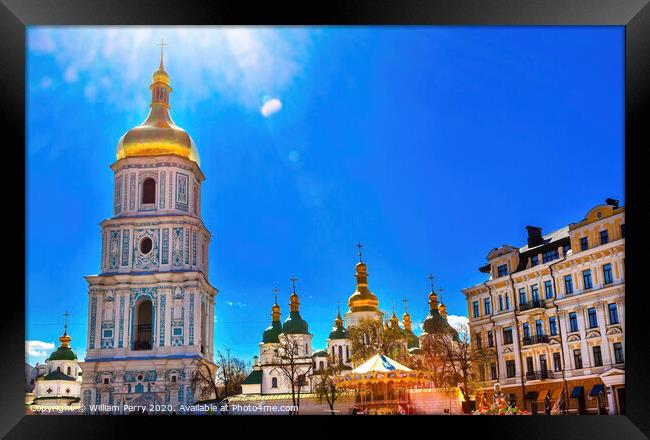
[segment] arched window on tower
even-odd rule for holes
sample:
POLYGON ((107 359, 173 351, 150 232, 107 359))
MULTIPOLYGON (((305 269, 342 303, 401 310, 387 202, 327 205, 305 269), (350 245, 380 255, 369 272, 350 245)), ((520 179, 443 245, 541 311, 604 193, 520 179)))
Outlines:
POLYGON ((148 178, 143 181, 142 187, 142 204, 155 204, 156 181, 152 178, 148 178))
POLYGON ((343 348, 340 344, 338 347, 338 358, 339 362, 342 362, 343 360, 343 348))
POLYGON ((133 341, 133 350, 150 350, 152 347, 152 316, 153 308, 152 303, 148 298, 140 302, 135 308, 135 325, 134 327, 135 333, 133 341))
POLYGON ((277 388, 278 386, 278 382, 277 377, 272 377, 272 388, 277 388))
POLYGON ((67 375, 70 376, 71 376, 71 368, 69 365, 67 368, 67 375))

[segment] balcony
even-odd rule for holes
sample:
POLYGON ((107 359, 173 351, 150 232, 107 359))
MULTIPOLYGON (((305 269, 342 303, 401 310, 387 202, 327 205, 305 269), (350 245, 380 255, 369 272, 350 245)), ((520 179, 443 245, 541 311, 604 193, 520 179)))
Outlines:
POLYGON ((523 337, 522 341, 522 345, 524 346, 544 343, 548 343, 549 339, 548 335, 533 335, 535 336, 523 337))
POLYGON ((535 371, 529 371, 525 373, 526 380, 542 380, 551 379, 553 378, 553 374, 550 370, 546 369, 545 370, 535 371))
POLYGON ((528 303, 522 304, 519 305, 519 312, 538 308, 545 308, 545 300, 535 300, 528 303))

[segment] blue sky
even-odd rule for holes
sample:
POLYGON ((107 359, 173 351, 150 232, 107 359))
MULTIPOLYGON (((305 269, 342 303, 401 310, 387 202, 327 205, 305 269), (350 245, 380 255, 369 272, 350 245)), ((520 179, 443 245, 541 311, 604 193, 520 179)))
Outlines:
POLYGON ((478 270, 490 249, 502 244, 523 245, 526 224, 538 225, 548 232, 581 219, 592 206, 611 196, 623 201, 624 97, 624 32, 622 27, 502 27, 140 28, 32 28, 28 30, 27 76, 27 332, 28 362, 43 361, 61 332, 64 310, 70 311, 72 345, 82 358, 86 349, 87 289, 83 275, 98 273, 101 250, 99 221, 111 216, 113 179, 109 165, 115 161, 115 143, 125 131, 143 121, 147 113, 151 75, 157 67, 160 37, 167 42, 165 64, 172 80, 171 112, 175 122, 190 133, 199 149, 206 180, 203 185, 203 219, 213 235, 210 251, 210 280, 217 288, 215 335, 217 348, 227 346, 248 361, 257 351, 263 329, 268 325, 274 288, 279 288, 283 319, 288 315, 289 277, 297 276, 302 315, 309 323, 315 348, 323 347, 340 301, 344 311, 354 287, 355 244, 362 240, 371 290, 379 297, 381 309, 402 314, 404 297, 417 324, 427 315, 428 273, 435 274, 451 316, 468 314, 461 289, 485 280, 478 270))

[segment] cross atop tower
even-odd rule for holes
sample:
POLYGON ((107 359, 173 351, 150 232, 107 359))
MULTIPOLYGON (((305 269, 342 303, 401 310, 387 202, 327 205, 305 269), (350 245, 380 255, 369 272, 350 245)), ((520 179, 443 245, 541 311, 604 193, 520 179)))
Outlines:
POLYGON ((273 290, 275 298, 275 302, 277 305, 277 300, 278 296, 277 294, 279 293, 279 289, 275 288, 273 290))
POLYGON ((164 46, 169 45, 164 43, 164 38, 161 38, 161 42, 156 45, 160 46, 160 68, 162 71, 163 67, 163 52, 164 46))
POLYGON ((405 305, 405 312, 408 313, 408 300, 406 297, 402 300, 405 305))
POLYGON ((68 322, 68 318, 70 314, 66 311, 65 311, 63 315, 64 317, 64 333, 68 332, 67 331, 68 322))
POLYGON ((442 291, 443 293, 445 289, 441 287, 439 287, 438 292, 439 302, 442 303, 443 303, 442 291))
POLYGON ((431 290, 433 293, 434 289, 434 278, 435 278, 431 273, 427 278, 429 279, 431 286, 431 290))
POLYGON ((362 262, 362 251, 363 245, 360 241, 359 243, 358 241, 357 246, 359 250, 358 254, 359 256, 359 261, 362 262))
POLYGON ((296 284, 296 280, 297 281, 299 280, 294 276, 290 278, 290 280, 292 283, 293 293, 295 293, 296 284))

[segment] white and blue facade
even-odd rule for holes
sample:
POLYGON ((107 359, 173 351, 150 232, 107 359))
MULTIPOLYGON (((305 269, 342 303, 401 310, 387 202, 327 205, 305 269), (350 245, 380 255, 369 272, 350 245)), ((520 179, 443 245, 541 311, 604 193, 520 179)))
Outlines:
POLYGON ((102 257, 100 274, 85 277, 89 285, 88 330, 87 354, 84 362, 81 402, 85 406, 99 404, 122 406, 129 403, 151 403, 175 406, 195 402, 189 382, 196 359, 203 358, 213 361, 214 302, 217 291, 208 281, 208 250, 211 237, 201 218, 201 186, 204 176, 196 162, 174 154, 156 156, 138 156, 122 158, 110 166, 115 173, 114 186, 113 217, 101 222, 102 240, 102 257))

